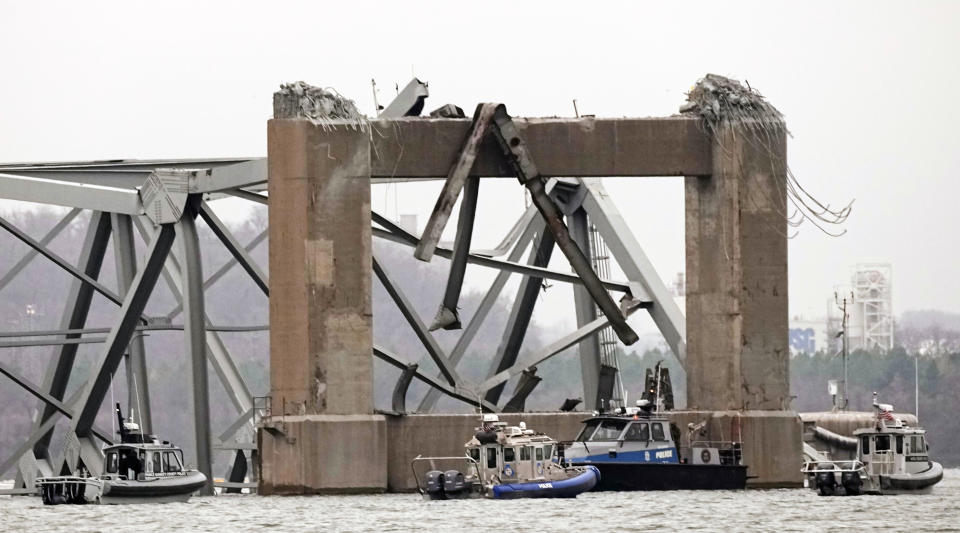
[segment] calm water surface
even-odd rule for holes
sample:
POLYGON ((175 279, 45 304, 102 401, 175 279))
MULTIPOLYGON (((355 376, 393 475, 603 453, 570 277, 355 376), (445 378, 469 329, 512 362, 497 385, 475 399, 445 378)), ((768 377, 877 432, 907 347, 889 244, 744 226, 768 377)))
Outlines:
POLYGON ((837 497, 820 497, 809 489, 709 492, 587 493, 573 500, 522 500, 506 501, 478 500, 426 502, 417 495, 266 497, 239 495, 197 498, 183 504, 112 506, 43 506, 39 497, 0 497, 0 530, 28 532, 49 531, 211 531, 224 532, 262 530, 276 532, 333 531, 388 531, 499 532, 528 531, 557 532, 604 531, 822 531, 848 528, 863 531, 960 531, 960 469, 948 469, 942 482, 928 495, 837 497))

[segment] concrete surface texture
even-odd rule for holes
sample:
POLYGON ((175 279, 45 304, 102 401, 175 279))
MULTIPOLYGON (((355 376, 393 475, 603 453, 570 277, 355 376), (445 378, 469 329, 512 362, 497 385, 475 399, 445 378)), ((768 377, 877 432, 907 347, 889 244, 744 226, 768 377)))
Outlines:
POLYGON ((786 186, 786 149, 785 128, 762 143, 741 128, 724 127, 719 130, 713 141, 713 174, 708 177, 687 177, 685 183, 687 292, 686 297, 688 406, 697 409, 725 409, 780 410, 789 408, 786 186))
POLYGON ((370 192, 369 180, 370 146, 368 133, 349 127, 318 127, 303 119, 274 119, 268 124, 269 188, 271 393, 273 414, 372 414, 372 346, 370 192))
MULTIPOLYGON (((373 121, 366 132, 352 125, 316 124, 304 119, 274 119, 269 122, 271 388, 273 413, 260 430, 263 494, 411 490, 410 460, 417 455, 460 455, 476 424, 476 416, 420 415, 385 419, 373 414, 372 395, 370 176, 390 170, 396 176, 445 176, 470 122, 465 120, 423 120, 373 121)), ((761 146, 738 130, 722 130, 711 139, 688 117, 660 119, 518 119, 518 126, 545 175, 687 175, 686 184, 688 404, 694 410, 672 414, 680 428, 709 416, 711 440, 742 440, 752 486, 794 486, 800 483, 801 425, 798 416, 788 410, 787 285, 785 202, 785 135, 769 139, 761 146)), ((522 420, 560 440, 573 438, 585 413, 527 414, 503 416, 509 422, 522 420)), ((476 169, 486 175, 504 175, 504 166, 487 145, 480 150, 476 169)))
POLYGON ((295 416, 274 417, 258 431, 258 443, 261 454, 259 492, 263 495, 279 495, 384 492, 387 488, 387 427, 383 415, 293 415, 295 416))

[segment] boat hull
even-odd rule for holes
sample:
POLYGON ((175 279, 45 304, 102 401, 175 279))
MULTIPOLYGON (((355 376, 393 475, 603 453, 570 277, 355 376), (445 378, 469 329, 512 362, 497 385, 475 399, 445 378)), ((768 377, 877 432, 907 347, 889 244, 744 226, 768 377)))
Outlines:
MULTIPOLYGON (((649 491, 672 490, 737 490, 746 488, 746 465, 695 465, 671 463, 602 462, 591 465, 599 469, 600 479, 594 490, 601 491, 649 491)), ((587 463, 573 463, 574 466, 587 466, 587 463)))
POLYGON ((930 468, 922 472, 911 474, 885 475, 879 476, 881 491, 884 494, 913 493, 920 493, 929 492, 933 486, 941 481, 943 476, 943 469, 939 462, 930 462, 930 468))
POLYGON ((492 495, 494 499, 543 498, 573 498, 582 493, 594 489, 602 477, 598 468, 592 465, 586 467, 582 473, 567 479, 558 481, 544 481, 520 483, 507 483, 496 485, 492 488, 492 495))
POLYGON ((110 479, 103 481, 103 490, 99 500, 102 504, 155 503, 185 502, 198 490, 206 484, 206 476, 199 472, 192 472, 185 475, 155 478, 144 480, 132 480, 110 479))

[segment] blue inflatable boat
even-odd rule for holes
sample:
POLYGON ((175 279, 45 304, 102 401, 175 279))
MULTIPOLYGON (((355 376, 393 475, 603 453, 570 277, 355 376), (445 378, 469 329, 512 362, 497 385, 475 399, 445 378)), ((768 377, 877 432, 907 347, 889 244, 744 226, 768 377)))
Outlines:
POLYGON ((600 480, 600 472, 595 466, 587 466, 584 471, 574 477, 558 481, 541 482, 507 483, 496 485, 492 488, 493 498, 498 499, 533 498, 572 498, 581 493, 586 492, 594 488, 600 480))
POLYGON ((466 454, 458 456, 438 457, 417 457, 410 463, 418 488, 426 499, 443 500, 482 497, 498 499, 537 498, 572 498, 597 486, 601 477, 599 469, 592 465, 577 466, 561 464, 557 455, 558 442, 545 434, 529 429, 522 421, 516 426, 509 426, 494 414, 486 414, 471 440, 465 444, 466 454))

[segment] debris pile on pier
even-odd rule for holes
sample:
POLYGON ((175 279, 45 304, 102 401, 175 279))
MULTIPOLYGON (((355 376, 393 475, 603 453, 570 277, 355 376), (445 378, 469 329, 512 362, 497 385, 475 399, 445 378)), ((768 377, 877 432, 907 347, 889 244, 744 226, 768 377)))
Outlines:
POLYGON ((301 81, 282 84, 280 90, 274 93, 274 118, 305 118, 325 129, 329 129, 333 123, 344 124, 363 130, 367 127, 366 117, 360 113, 353 101, 344 97, 333 89, 313 86, 301 81))

